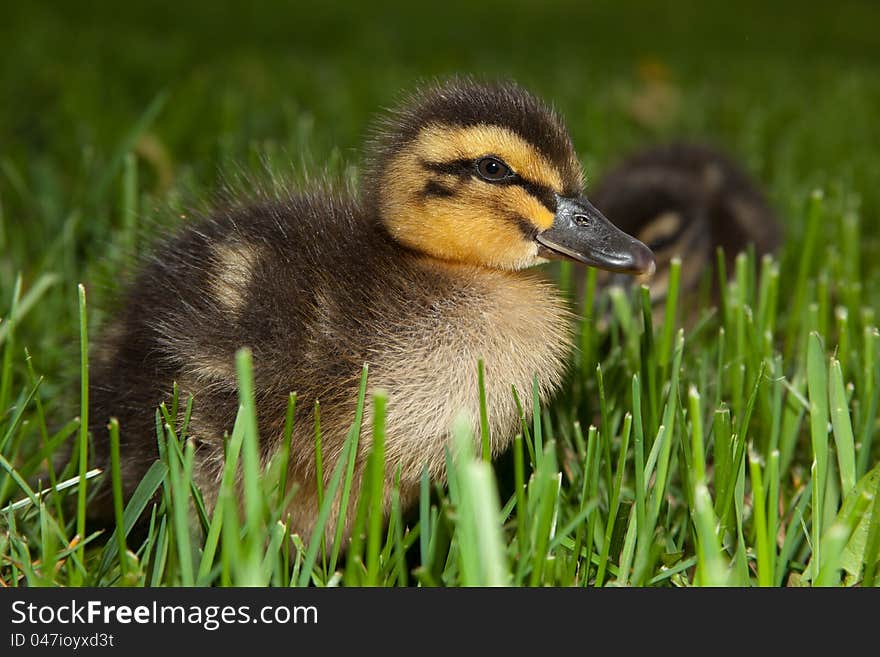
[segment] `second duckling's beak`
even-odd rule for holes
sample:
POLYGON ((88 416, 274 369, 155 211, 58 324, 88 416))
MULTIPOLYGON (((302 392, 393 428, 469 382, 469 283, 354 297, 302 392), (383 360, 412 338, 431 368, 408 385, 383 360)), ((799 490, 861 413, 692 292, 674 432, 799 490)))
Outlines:
POLYGON ((545 257, 568 258, 592 266, 610 271, 632 274, 653 274, 656 268, 653 252, 644 244, 615 226, 583 196, 575 198, 557 196, 557 210, 551 227, 537 234, 536 239, 540 245, 539 254, 545 257))

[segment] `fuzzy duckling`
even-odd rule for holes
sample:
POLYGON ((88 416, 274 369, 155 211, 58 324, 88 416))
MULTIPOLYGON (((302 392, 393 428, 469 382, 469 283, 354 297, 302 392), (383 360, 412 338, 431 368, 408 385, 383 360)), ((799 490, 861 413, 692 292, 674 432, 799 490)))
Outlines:
POLYGON ((717 247, 723 247, 729 273, 734 273, 733 260, 752 243, 758 257, 775 250, 782 238, 779 222, 756 183, 727 155, 706 146, 683 143, 676 143, 646 149, 632 155, 598 181, 591 194, 596 206, 624 230, 636 236, 650 247, 656 256, 657 272, 647 283, 655 304, 666 298, 670 262, 675 256, 682 260, 680 286, 682 296, 695 292, 706 270, 714 267, 717 247))
MULTIPOLYGON (((183 226, 175 236, 158 245, 127 291, 121 312, 105 333, 104 357, 92 370, 92 427, 101 461, 106 462, 108 417, 119 418, 125 494, 130 494, 157 455, 154 412, 177 381, 182 397, 194 395, 189 437, 196 444, 194 476, 210 508, 216 501, 224 455, 222 435, 232 428, 239 403, 233 355, 243 345, 252 349, 261 450, 264 463, 282 442, 288 392, 297 391, 299 408, 311 408, 320 399, 325 475, 328 479, 353 421, 362 365, 369 364, 369 389, 387 391, 385 508, 389 510, 391 483, 400 467, 400 498, 404 505, 416 500, 423 466, 436 481, 444 477, 446 448, 454 419, 463 410, 479 436, 477 360, 484 359, 492 453, 497 455, 508 446, 520 423, 510 385, 528 400, 535 375, 542 402, 559 387, 571 345, 568 310, 555 288, 526 269, 552 258, 567 258, 615 272, 643 274, 655 267, 651 250, 610 223, 583 195, 583 173, 559 115, 514 83, 485 84, 455 79, 420 91, 387 117, 366 151, 367 171, 357 196, 325 191, 265 193, 245 202, 232 202, 183 226)), ((318 513, 312 416, 301 411, 294 423, 289 479, 299 487, 288 510, 293 531, 309 536, 318 513)), ((371 441, 371 416, 367 403, 352 490, 358 491, 371 441)), ((97 497, 92 515, 110 514, 110 490, 97 497)))

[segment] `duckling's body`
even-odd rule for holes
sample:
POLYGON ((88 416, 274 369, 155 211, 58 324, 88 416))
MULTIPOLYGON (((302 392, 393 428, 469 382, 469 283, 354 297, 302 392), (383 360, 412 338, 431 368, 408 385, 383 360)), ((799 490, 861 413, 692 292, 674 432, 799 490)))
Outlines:
POLYGON ((636 236, 654 251, 657 261, 657 273, 648 284, 654 302, 665 299, 670 260, 675 257, 682 259, 681 288, 683 293, 695 292, 701 279, 715 264, 717 247, 723 248, 730 274, 734 258, 752 244, 758 257, 775 249, 781 240, 781 226, 759 187, 740 166, 724 153, 704 145, 680 143, 649 147, 633 154, 599 180, 591 191, 591 196, 597 207, 625 231, 636 236))
MULTIPOLYGON (((445 470, 443 438, 460 409, 478 418, 477 359, 485 359, 487 397, 495 454, 504 449, 519 420, 509 385, 529 399, 534 374, 544 400, 559 385, 569 347, 568 316, 560 297, 539 277, 429 259, 395 243, 350 200, 293 196, 215 216, 188 227, 140 276, 119 327, 112 357, 95 371, 95 406, 119 414, 127 480, 136 483, 156 457, 154 409, 177 382, 183 394, 195 395, 190 434, 198 441, 196 480, 209 497, 217 490, 223 459, 222 435, 232 427, 238 407, 234 354, 242 346, 252 347, 259 425, 265 456, 273 454, 283 434, 288 393, 296 390, 301 409, 319 400, 328 472, 354 418, 361 367, 369 364, 369 388, 388 391, 386 454, 389 464, 401 464, 401 493, 403 502, 417 489, 423 464, 436 479, 445 470), (299 249, 293 258, 285 245, 308 243, 330 227, 350 239, 329 240, 318 249, 299 249), (123 372, 130 385, 121 390, 117 382, 123 372)), ((304 510, 296 526, 307 533, 314 509, 302 498, 315 495, 313 453, 308 447, 313 424, 311 413, 300 410, 296 420, 292 470, 300 487, 293 510, 304 510)), ((361 430, 364 449, 370 444, 370 410, 361 430)))
MULTIPOLYGON (((423 467, 437 480, 443 477, 449 430, 461 410, 479 435, 477 360, 483 358, 493 453, 503 451, 520 422, 510 386, 528 401, 535 376, 542 402, 560 385, 570 344, 568 312, 551 285, 521 268, 540 262, 554 240, 567 238, 556 226, 568 203, 560 195, 556 217, 526 189, 543 175, 555 194, 576 194, 581 178, 566 135, 554 114, 517 87, 456 83, 436 88, 410 104, 376 148, 372 170, 359 199, 322 192, 266 194, 190 221, 167 243, 160 246, 128 290, 122 312, 109 329, 92 377, 93 425, 101 463, 106 462, 106 420, 114 415, 120 419, 125 489, 129 494, 157 456, 154 413, 177 381, 182 395, 195 396, 188 435, 195 441, 195 478, 210 508, 217 494, 224 457, 223 433, 231 430, 239 405, 233 356, 243 345, 252 349, 261 451, 265 462, 281 444, 289 392, 296 391, 299 411, 294 425, 289 481, 299 487, 290 508, 292 529, 308 536, 316 520, 317 504, 312 412, 303 412, 320 400, 325 487, 353 421, 362 366, 369 365, 368 391, 383 389, 388 395, 386 435, 387 489, 400 468, 400 495, 404 506, 415 498, 423 467), (546 157, 515 124, 517 120, 543 131, 561 154, 546 157), (481 113, 464 117, 456 104, 474 94, 481 113), (518 161, 516 172, 500 178, 493 162, 518 161)), ((629 237, 616 233, 623 259, 609 264, 617 270, 646 270, 651 253, 629 237)), ((357 492, 371 441, 370 403, 366 405, 352 489, 357 492)), ((93 515, 109 514, 111 499, 107 490, 93 508, 93 515)))

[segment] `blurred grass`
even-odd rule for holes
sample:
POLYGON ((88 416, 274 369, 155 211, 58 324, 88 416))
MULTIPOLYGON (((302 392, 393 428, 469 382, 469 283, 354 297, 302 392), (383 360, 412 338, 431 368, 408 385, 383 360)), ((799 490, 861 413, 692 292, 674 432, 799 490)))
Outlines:
MULTIPOLYGON (((373 114, 427 77, 457 73, 515 77, 562 109, 590 180, 636 146, 673 138, 703 139, 729 150, 763 184, 785 223, 787 242, 777 262, 741 259, 718 314, 678 337, 670 313, 655 337, 641 297, 612 294, 599 304, 612 318, 606 329, 584 320, 571 379, 551 408, 540 413, 511 450, 515 485, 501 467, 500 500, 490 499, 491 472, 472 462, 453 466, 449 493, 430 505, 423 494, 417 530, 395 515, 380 546, 370 508, 362 512, 367 533, 363 573, 356 554, 346 566, 345 583, 405 581, 404 550, 418 542, 420 566, 408 575, 422 583, 747 583, 751 566, 755 583, 836 583, 841 567, 854 582, 864 556, 869 583, 880 544, 876 479, 866 475, 877 461, 877 309, 880 305, 880 160, 873 145, 880 143, 880 9, 874 2, 616 3, 388 3, 334 8, 328 3, 219 3, 200 1, 184 3, 16 3, 4 8, 0 29, 0 390, 1 506, 28 493, 24 480, 60 442, 74 434, 80 336, 77 282, 89 287, 89 331, 97 331, 114 281, 169 207, 183 212, 188 198, 209 197, 229 169, 291 171, 295 181, 327 171, 355 176, 360 144, 373 114), (502 534, 489 520, 496 502, 507 520, 502 534)), ((104 545, 99 569, 85 563, 90 540, 64 520, 57 495, 23 502, 24 522, 0 537, 3 581, 50 582, 33 564, 35 545, 67 583, 333 582, 337 553, 281 541, 278 511, 284 490, 271 490, 271 512, 248 514, 250 541, 238 547, 239 521, 231 506, 211 519, 207 545, 193 547, 183 534, 190 494, 182 429, 169 426, 160 438, 169 446, 143 491, 121 514, 127 529, 156 488, 165 485, 163 512, 154 512, 149 542, 139 548, 113 536, 104 545)), ((245 418, 233 433, 246 465, 255 430, 245 418)), ((251 471, 250 505, 259 491, 251 471)), ((351 485, 342 469, 335 485, 351 485)))

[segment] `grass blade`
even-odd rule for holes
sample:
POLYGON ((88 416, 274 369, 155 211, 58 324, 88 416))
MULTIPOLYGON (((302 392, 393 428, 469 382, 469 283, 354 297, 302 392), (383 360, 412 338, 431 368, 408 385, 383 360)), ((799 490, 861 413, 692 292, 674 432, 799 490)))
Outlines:
POLYGON ((812 332, 809 337, 807 359, 807 378, 810 408, 810 419, 813 459, 811 471, 814 484, 812 488, 813 503, 812 508, 812 530, 811 534, 813 549, 812 563, 816 573, 822 566, 820 550, 820 541, 822 534, 822 521, 824 510, 824 496, 826 484, 828 445, 828 407, 827 374, 824 362, 824 350, 819 333, 812 332))
MULTIPOLYGON (((163 461, 155 461, 151 466, 128 500, 123 514, 122 525, 123 534, 127 537, 150 502, 154 501, 156 493, 168 474, 168 467, 163 461)), ((118 555, 118 550, 121 543, 115 535, 119 530, 119 524, 108 540, 104 550, 98 572, 98 579, 107 572, 114 557, 118 555)), ((154 536, 151 531, 148 536, 154 536)), ((150 544, 155 546, 155 541, 150 544)))
POLYGON ((829 404, 839 472, 841 481, 841 495, 845 497, 854 486, 856 481, 856 465, 853 433, 843 381, 841 362, 832 358, 829 373, 829 404))
MULTIPOLYGON (((80 340, 80 425, 78 451, 79 457, 79 481, 77 497, 77 512, 76 533, 80 540, 85 539, 87 478, 86 477, 88 460, 89 412, 89 372, 88 349, 88 335, 86 311, 86 291, 84 285, 78 285, 80 340)), ((84 561, 84 546, 81 541, 77 556, 80 561, 84 561)))
POLYGON ((484 363, 482 359, 478 359, 478 379, 479 401, 482 459, 486 462, 491 462, 492 457, 486 396, 485 385, 484 363))

